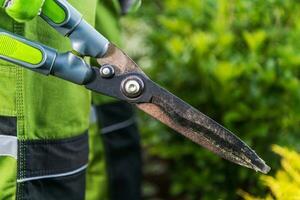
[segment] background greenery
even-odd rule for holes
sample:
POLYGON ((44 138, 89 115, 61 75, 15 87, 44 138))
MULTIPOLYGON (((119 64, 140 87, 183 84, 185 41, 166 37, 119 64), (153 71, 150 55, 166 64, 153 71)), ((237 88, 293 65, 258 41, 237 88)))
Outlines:
POLYGON ((262 197, 255 197, 244 191, 240 190, 237 192, 246 200, 273 200, 277 199, 290 200, 295 200, 299 199, 300 195, 300 154, 292 150, 275 145, 271 149, 282 157, 281 165, 282 169, 279 170, 274 177, 265 175, 261 176, 261 181, 269 188, 270 192, 266 196, 262 197))
MULTIPOLYGON (((137 14, 123 21, 126 31, 127 45, 131 55, 134 55, 152 79, 159 83, 206 114, 227 127, 253 147, 272 168, 271 175, 279 168, 279 159, 271 150, 271 144, 277 144, 287 146, 292 149, 300 151, 300 81, 300 2, 295 0, 184 0, 153 0, 145 2, 137 14)), ((259 174, 252 171, 230 163, 201 148, 180 136, 164 126, 144 116, 142 120, 143 144, 145 148, 145 199, 197 200, 202 199, 228 199, 232 200, 241 198, 236 192, 241 189, 257 196, 262 196, 268 191, 259 181, 259 174)))

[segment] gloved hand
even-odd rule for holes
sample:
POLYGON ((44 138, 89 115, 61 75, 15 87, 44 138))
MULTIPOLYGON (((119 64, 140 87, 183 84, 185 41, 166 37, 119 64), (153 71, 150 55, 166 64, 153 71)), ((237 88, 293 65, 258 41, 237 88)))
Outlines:
POLYGON ((0 3, 1 7, 5 8, 6 13, 11 17, 18 22, 25 22, 30 20, 37 16, 40 12, 42 7, 45 0, 0 0, 0 3))

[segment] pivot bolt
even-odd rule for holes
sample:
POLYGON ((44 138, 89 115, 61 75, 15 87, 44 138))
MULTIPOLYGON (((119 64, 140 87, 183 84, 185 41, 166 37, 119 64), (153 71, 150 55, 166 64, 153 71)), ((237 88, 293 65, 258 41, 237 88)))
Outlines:
POLYGON ((100 73, 101 77, 106 78, 110 78, 114 76, 115 75, 115 71, 113 66, 111 65, 105 64, 107 65, 103 65, 100 69, 100 73))
POLYGON ((135 94, 139 92, 140 91, 140 87, 139 83, 135 80, 128 80, 130 81, 126 82, 125 87, 126 92, 130 94, 135 94))
POLYGON ((133 77, 129 77, 123 81, 121 85, 123 93, 128 97, 131 98, 135 98, 139 96, 143 92, 144 88, 144 84, 142 80, 139 77, 135 76, 131 76, 133 77))

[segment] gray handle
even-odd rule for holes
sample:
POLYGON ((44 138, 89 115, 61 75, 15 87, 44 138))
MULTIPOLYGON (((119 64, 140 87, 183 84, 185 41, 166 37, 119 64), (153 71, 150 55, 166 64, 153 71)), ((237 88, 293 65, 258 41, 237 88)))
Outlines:
POLYGON ((83 19, 81 14, 72 6, 68 2, 64 0, 46 0, 44 5, 42 9, 41 17, 50 25, 63 35, 69 37, 71 41, 73 49, 79 53, 83 56, 90 56, 96 58, 102 57, 106 52, 108 48, 109 42, 106 38, 97 31, 88 23, 83 19))
POLYGON ((59 53, 54 49, 49 47, 26 39, 20 36, 13 34, 2 29, 0 29, 0 59, 1 59, 17 64, 34 71, 41 73, 45 75, 53 75, 80 85, 87 83, 92 77, 92 72, 91 68, 82 58, 75 55, 70 52, 63 53, 59 53))

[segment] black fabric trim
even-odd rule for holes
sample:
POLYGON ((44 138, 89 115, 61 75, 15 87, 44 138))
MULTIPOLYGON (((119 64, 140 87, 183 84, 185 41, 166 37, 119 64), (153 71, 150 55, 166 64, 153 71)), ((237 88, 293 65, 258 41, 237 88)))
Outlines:
POLYGON ((111 134, 102 135, 103 140, 105 148, 105 156, 107 164, 107 168, 109 183, 109 192, 111 200, 141 200, 141 189, 142 169, 141 152, 138 132, 136 125, 131 126, 117 131, 111 134))
POLYGON ((17 136, 17 119, 16 117, 0 116, 0 135, 6 135, 13 136, 17 136))
POLYGON ((73 175, 63 177, 55 178, 44 179, 31 181, 24 183, 20 184, 23 191, 23 195, 22 200, 85 200, 85 185, 86 181, 85 170, 80 172, 73 175))
POLYGON ((18 160, 20 166, 20 161, 23 162, 18 173, 18 179, 21 179, 39 176, 44 176, 48 175, 64 173, 68 172, 73 171, 87 164, 88 162, 88 153, 89 149, 88 142, 88 135, 86 131, 85 133, 79 136, 67 139, 49 140, 41 140, 19 141, 19 154, 22 153, 18 160))
POLYGON ((132 105, 122 101, 118 101, 116 102, 110 103, 101 105, 96 107, 97 116, 99 120, 99 122, 102 127, 103 128, 116 124, 120 123, 134 117, 135 114, 132 105))
POLYGON ((121 14, 123 15, 127 14, 130 9, 131 4, 132 6, 132 1, 130 0, 119 0, 120 5, 121 9, 121 14))
MULTIPOLYGON (((132 123, 132 124, 123 128, 113 131, 108 134, 102 134, 105 150, 105 160, 106 158, 108 176, 110 200, 141 200, 142 161, 141 156, 140 137, 136 123, 132 123)), ((99 123, 106 127, 125 121, 129 119, 134 119, 134 110, 130 104, 123 102, 115 102, 113 103, 107 104, 97 107, 97 115, 100 120, 99 123)))

